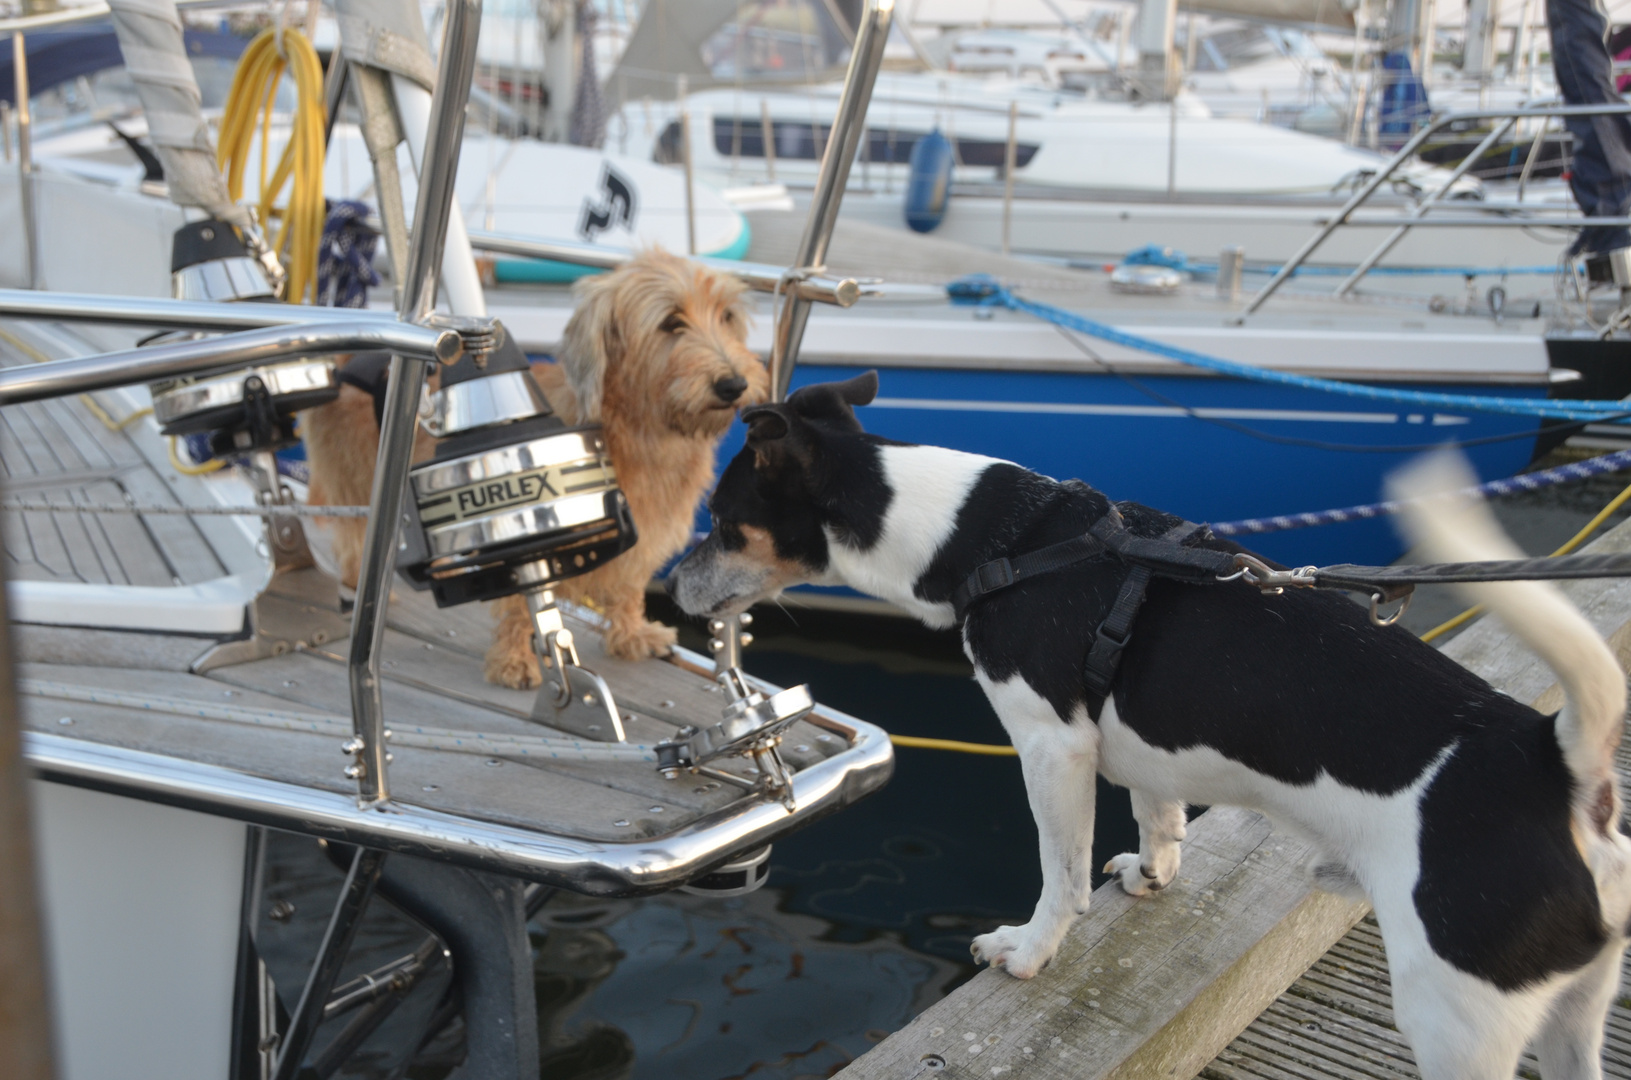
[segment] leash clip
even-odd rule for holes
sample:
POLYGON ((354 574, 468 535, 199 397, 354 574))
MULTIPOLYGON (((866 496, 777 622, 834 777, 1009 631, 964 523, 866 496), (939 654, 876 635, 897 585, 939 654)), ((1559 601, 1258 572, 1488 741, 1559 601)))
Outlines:
POLYGON ((1236 572, 1216 579, 1221 582, 1241 580, 1257 588, 1265 595, 1281 595, 1287 587, 1300 588, 1317 588, 1317 567, 1310 565, 1288 570, 1276 570, 1254 556, 1239 552, 1235 557, 1236 572))

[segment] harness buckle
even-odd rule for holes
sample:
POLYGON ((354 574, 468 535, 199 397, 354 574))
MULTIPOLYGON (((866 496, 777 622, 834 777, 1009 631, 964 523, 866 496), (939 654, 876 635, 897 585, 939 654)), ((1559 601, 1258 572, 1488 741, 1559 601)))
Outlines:
POLYGON ((1005 557, 980 565, 975 573, 981 594, 998 590, 1013 584, 1016 579, 1009 559, 1005 557))

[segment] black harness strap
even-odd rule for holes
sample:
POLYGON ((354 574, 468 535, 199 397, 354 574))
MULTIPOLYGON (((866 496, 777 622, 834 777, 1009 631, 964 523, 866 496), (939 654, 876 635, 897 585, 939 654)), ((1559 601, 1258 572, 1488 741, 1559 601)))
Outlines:
POLYGON ((1084 534, 1011 559, 1002 557, 979 566, 954 592, 950 600, 960 621, 975 600, 1032 577, 1039 576, 1108 552, 1134 565, 1143 565, 1161 576, 1199 583, 1210 582, 1237 569, 1231 553, 1182 546, 1178 542, 1204 527, 1187 521, 1157 539, 1138 537, 1127 530, 1120 513, 1113 504, 1107 513, 1084 534))
POLYGON ((1183 542, 1205 527, 1185 520, 1157 538, 1141 538, 1129 532, 1115 505, 1084 534, 1012 559, 1002 558, 981 565, 953 592, 952 603, 960 621, 976 600, 1024 580, 1045 574, 1102 554, 1113 554, 1131 566, 1109 611, 1097 629, 1084 666, 1084 681, 1093 701, 1094 716, 1108 692, 1153 575, 1197 583, 1213 582, 1237 569, 1233 553, 1183 546, 1183 542))
MULTIPOLYGON (((1084 664, 1084 681, 1089 692, 1101 700, 1106 698, 1119 665, 1120 656, 1130 639, 1133 624, 1143 603, 1149 582, 1158 570, 1147 562, 1139 562, 1134 564, 1121 586, 1109 612, 1098 628, 1084 664)), ((1204 578, 1191 576, 1195 563, 1180 557, 1169 561, 1169 556, 1197 551, 1181 547, 1181 543, 1203 527, 1186 520, 1152 541, 1126 535, 1139 545, 1138 551, 1148 559, 1160 558, 1162 576, 1170 576, 1183 580, 1216 580, 1214 572, 1204 578), (1168 574, 1166 566, 1171 566, 1178 572, 1168 574)), ((1122 558, 1131 557, 1123 550, 1122 558)))

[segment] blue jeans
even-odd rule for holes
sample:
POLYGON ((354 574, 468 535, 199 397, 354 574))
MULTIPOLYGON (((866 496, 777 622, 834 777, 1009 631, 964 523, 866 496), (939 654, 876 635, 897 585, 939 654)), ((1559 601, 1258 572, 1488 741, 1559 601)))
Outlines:
MULTIPOLYGON (((1624 100, 1615 88, 1606 42, 1607 23, 1604 11, 1591 0, 1547 0, 1547 13, 1556 78, 1566 105, 1617 104, 1624 100)), ((1585 216, 1626 217, 1631 210, 1631 116, 1570 117, 1565 123, 1574 140, 1570 184, 1574 197, 1585 216)), ((1624 227, 1595 227, 1582 230, 1569 254, 1607 251, 1631 245, 1631 231, 1624 227)))

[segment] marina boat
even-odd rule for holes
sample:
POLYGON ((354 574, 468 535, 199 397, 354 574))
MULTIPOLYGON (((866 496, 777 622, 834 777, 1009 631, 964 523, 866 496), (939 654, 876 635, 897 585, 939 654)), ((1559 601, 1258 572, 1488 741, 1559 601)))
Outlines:
MULTIPOLYGON (((1270 123, 1268 114, 1241 115, 1224 96, 1215 110, 1196 90, 1140 91, 1132 67, 1089 87, 1029 77, 1023 66, 950 71, 950 59, 923 46, 899 58, 904 69, 883 74, 868 113, 868 135, 843 210, 849 219, 904 230, 909 217, 938 236, 994 250, 1099 264, 1151 244, 1211 258, 1224 247, 1243 247, 1254 264, 1273 266, 1291 257, 1308 234, 1386 162, 1379 152, 1270 123), (913 196, 912 147, 935 131, 949 144, 943 165, 922 178, 913 196), (930 213, 923 199, 938 181, 947 185, 930 213)), ((723 4, 698 8, 684 29, 637 26, 606 90, 620 104, 608 123, 607 146, 677 166, 686 155, 695 174, 723 185, 773 180, 803 199, 816 174, 837 89, 821 59, 841 54, 842 36, 813 11, 797 34, 754 5, 723 4), (680 112, 685 112, 689 136, 681 153, 680 112), (678 103, 677 80, 683 77, 691 91, 678 103)), ((1395 271, 1526 273, 1555 266, 1570 236, 1553 228, 1509 229, 1499 219, 1528 212, 1539 191, 1488 190, 1477 180, 1419 160, 1406 163, 1351 228, 1320 250, 1316 267, 1351 267, 1435 191, 1467 221, 1457 230, 1456 259, 1446 259, 1443 244, 1409 235, 1388 256, 1395 271)), ((984 38, 965 35, 972 50, 984 38)))

